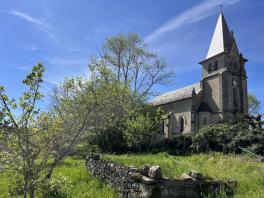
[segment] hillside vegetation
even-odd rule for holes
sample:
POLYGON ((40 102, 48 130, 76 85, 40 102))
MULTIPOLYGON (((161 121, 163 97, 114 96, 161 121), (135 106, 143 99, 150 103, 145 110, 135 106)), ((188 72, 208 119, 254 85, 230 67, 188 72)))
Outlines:
MULTIPOLYGON (((253 159, 246 156, 238 155, 224 155, 219 153, 203 154, 188 156, 171 156, 164 153, 160 153, 158 154, 124 155, 104 155, 103 158, 128 165, 133 165, 139 167, 145 164, 156 165, 160 165, 165 176, 173 178, 174 177, 180 177, 183 172, 187 172, 191 170, 196 170, 202 172, 204 175, 223 180, 238 180, 238 188, 236 189, 235 198, 259 198, 264 197, 264 163, 257 162, 253 159)), ((98 180, 92 177, 90 173, 85 169, 84 160, 81 160, 68 157, 55 171, 53 178, 57 178, 60 180, 66 178, 68 184, 64 186, 66 189, 61 188, 62 193, 58 197, 98 198, 112 198, 117 197, 117 193, 109 186, 102 183, 98 180)), ((8 171, 0 173, 0 197, 4 198, 8 197, 8 185, 13 183, 15 180, 14 174, 8 171)), ((36 197, 40 197, 38 192, 36 197)))
POLYGON ((139 167, 145 164, 156 165, 160 165, 162 169, 164 175, 168 177, 180 177, 182 173, 186 172, 187 173, 191 170, 195 170, 199 171, 205 175, 212 177, 216 179, 225 180, 238 180, 238 186, 235 193, 235 198, 260 198, 264 197, 264 163, 258 162, 246 156, 238 155, 225 155, 218 153, 207 154, 203 154, 188 156, 171 156, 164 153, 158 153, 160 154, 132 155, 109 155, 103 156, 107 159, 111 160, 128 165, 133 165, 139 167))
MULTIPOLYGON (((56 195, 50 195, 47 197, 54 198, 74 197, 83 198, 113 198, 117 197, 116 192, 109 186, 102 183, 98 180, 92 177, 92 176, 85 168, 85 161, 68 157, 64 161, 59 167, 55 169, 53 179, 57 178, 58 181, 53 185, 53 189, 57 189, 58 190, 56 195), (62 182, 62 180, 66 180, 66 182, 62 182)), ((5 198, 9 197, 8 194, 9 185, 15 183, 15 178, 14 173, 9 171, 0 172, 0 198, 5 198)), ((37 191, 36 197, 42 197, 41 193, 37 191)), ((23 197, 22 195, 18 197, 23 197)))

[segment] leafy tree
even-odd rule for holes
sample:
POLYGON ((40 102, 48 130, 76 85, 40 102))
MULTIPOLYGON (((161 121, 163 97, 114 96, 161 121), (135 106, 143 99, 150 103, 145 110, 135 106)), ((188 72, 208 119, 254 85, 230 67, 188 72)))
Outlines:
POLYGON ((122 150, 122 142, 124 142, 122 132, 124 129, 125 120, 137 110, 140 106, 140 99, 131 93, 130 89, 121 82, 119 82, 114 74, 104 65, 97 61, 94 61, 89 66, 91 76, 89 80, 80 77, 66 80, 63 86, 54 91, 54 106, 59 115, 67 122, 69 127, 76 125, 74 122, 83 122, 87 133, 86 132, 87 141, 93 144, 98 144, 103 151, 122 150))
POLYGON ((102 60, 111 70, 117 76, 117 80, 121 82, 126 86, 130 87, 134 94, 138 94, 141 98, 146 97, 151 94, 151 90, 154 85, 160 84, 164 84, 168 83, 168 79, 173 76, 172 72, 167 70, 166 64, 164 60, 163 60, 154 53, 148 50, 146 44, 137 34, 131 33, 127 35, 120 34, 107 39, 103 47, 102 54, 102 60))
POLYGON ((146 115, 140 114, 132 118, 127 120, 126 124, 126 128, 124 132, 124 135, 127 142, 130 147, 136 147, 138 148, 138 152, 142 152, 142 148, 147 148, 145 149, 149 150, 151 144, 155 139, 160 130, 158 125, 160 116, 158 113, 155 117, 149 115, 151 114, 147 113, 146 115))
POLYGON ((249 114, 254 115, 258 114, 260 110, 260 102, 255 95, 249 93, 248 96, 248 108, 249 114))
MULTIPOLYGON (((84 116, 89 114, 89 109, 85 109, 85 113, 82 114, 84 109, 76 109, 77 107, 72 104, 68 103, 68 106, 75 110, 66 115, 62 115, 54 109, 47 113, 41 112, 38 107, 38 103, 42 96, 39 90, 43 81, 44 66, 41 64, 37 64, 23 81, 27 88, 17 103, 16 99, 11 99, 7 96, 3 87, 0 88, 0 110, 1 114, 0 125, 1 131, 7 141, 4 145, 4 149, 0 151, 0 166, 14 171, 17 176, 17 186, 11 189, 15 189, 15 197, 19 192, 25 197, 35 197, 35 192, 44 184, 50 182, 53 171, 70 152, 85 129, 87 119, 74 119, 74 112, 78 111, 78 115, 84 116), (73 119, 69 124, 69 117, 73 119)), ((70 102, 65 99, 65 103, 70 102)))

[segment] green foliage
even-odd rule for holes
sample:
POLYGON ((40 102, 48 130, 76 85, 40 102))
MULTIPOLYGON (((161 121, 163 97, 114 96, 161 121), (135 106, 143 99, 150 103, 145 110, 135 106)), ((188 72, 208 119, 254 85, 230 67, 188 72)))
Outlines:
MULTIPOLYGON (((206 176, 221 180, 234 180, 238 181, 238 186, 235 192, 234 198, 260 198, 264 194, 264 190, 263 186, 264 182, 264 164, 257 161, 247 156, 230 154, 226 155, 219 153, 198 154, 189 156, 172 156, 165 153, 161 153, 157 154, 153 154, 109 155, 104 156, 104 158, 118 162, 127 165, 133 165, 137 167, 141 167, 146 164, 157 165, 161 166, 162 171, 164 176, 172 178, 180 178, 183 172, 187 173, 191 170, 195 170, 201 172, 206 176)), ((219 194, 224 197, 224 194, 219 194)))
POLYGON ((242 130, 239 130, 239 132, 237 134, 231 141, 227 142, 228 145, 227 145, 231 152, 241 153, 242 152, 241 148, 243 148, 248 150, 256 154, 264 156, 264 130, 262 129, 246 129, 242 130))
MULTIPOLYGON (((54 184, 52 189, 59 189, 61 195, 65 195, 66 197, 95 198, 113 198, 118 197, 116 192, 107 185, 103 184, 99 180, 95 178, 86 170, 85 165, 85 160, 79 160, 69 157, 61 163, 59 167, 55 167, 54 174, 50 180, 57 180, 54 184), (64 183, 60 181, 61 175, 67 179, 63 179, 64 183), (62 192, 61 190, 61 189, 65 188, 62 192)), ((0 174, 0 198, 4 198, 8 197, 8 187, 10 183, 15 184, 15 180, 14 173, 10 171, 6 170, 0 174)), ((38 190, 36 193, 36 198, 43 198, 43 188, 38 190)), ((21 196, 14 196, 17 197, 23 197, 21 196)), ((58 197, 57 195, 52 197, 58 197)))
POLYGON ((131 119, 127 120, 126 124, 126 128, 124 131, 124 135, 126 140, 129 147, 134 147, 138 148, 138 152, 141 152, 142 148, 145 149, 149 150, 149 148, 153 140, 153 138, 155 138, 159 131, 159 128, 157 124, 157 120, 149 115, 150 114, 142 115, 140 114, 131 119))
POLYGON ((60 174, 53 176, 51 179, 42 185, 42 193, 44 197, 48 198, 52 198, 54 197, 59 198, 63 198, 67 197, 67 189, 71 188, 71 182, 68 178, 61 174, 60 174))
POLYGON ((250 129, 240 124, 235 125, 221 124, 217 125, 212 125, 202 128, 197 134, 193 136, 193 141, 192 148, 194 152, 205 152, 216 151, 228 153, 232 152, 236 153, 240 153, 242 152, 241 148, 247 149, 258 155, 264 155, 264 129, 250 129))
POLYGON ((204 152, 213 151, 226 152, 227 150, 227 143, 231 141, 231 139, 235 136, 237 132, 236 130, 231 130, 234 128, 227 124, 220 124, 218 125, 213 125, 207 126, 199 130, 199 131, 193 138, 193 144, 192 146, 195 152, 204 152))
POLYGON ((248 96, 248 108, 249 114, 254 115, 258 114, 260 110, 260 102, 256 97, 255 95, 249 93, 248 96))
MULTIPOLYGON (((60 98, 62 101, 59 106, 54 105, 52 109, 48 112, 41 112, 38 107, 38 103, 42 97, 42 95, 39 90, 43 81, 44 66, 40 63, 32 68, 32 70, 26 77, 23 82, 27 89, 18 100, 11 99, 7 96, 3 87, 0 87, 0 122, 1 134, 3 134, 5 142, 0 144, 3 148, 0 152, 0 169, 11 170, 15 173, 16 179, 18 181, 22 180, 22 182, 13 182, 10 191, 11 194, 19 191, 21 183, 23 186, 23 196, 34 198, 35 193, 42 184, 50 181, 54 169, 72 150, 79 138, 86 129, 87 115, 90 110, 84 111, 76 108, 72 95, 68 95, 69 97, 60 98), (59 110, 67 107, 68 112, 59 110), (86 118, 75 120, 75 115, 80 116, 77 118, 86 118)), ((74 91, 71 80, 64 84, 66 90, 74 91)), ((63 92, 67 95, 69 92, 63 92)))
POLYGON ((151 151, 152 153, 165 152, 172 155, 187 155, 192 153, 193 152, 191 146, 193 142, 192 141, 192 137, 191 135, 187 135, 179 134, 180 135, 176 135, 172 140, 167 140, 167 139, 159 141, 159 142, 153 145, 152 144, 151 151))
POLYGON ((11 182, 8 186, 8 197, 16 197, 22 195, 23 195, 24 191, 24 189, 23 191, 24 183, 23 179, 22 179, 18 177, 16 177, 16 179, 15 183, 12 184, 11 182))
POLYGON ((102 60, 108 67, 116 76, 118 81, 121 82, 132 90, 133 93, 138 95, 142 98, 147 97, 152 93, 152 87, 156 84, 162 84, 167 83, 169 78, 173 76, 173 72, 168 72, 166 62, 159 57, 148 49, 146 44, 137 34, 133 33, 129 33, 128 35, 121 34, 116 36, 111 37, 107 39, 103 47, 102 53, 103 55, 102 60))

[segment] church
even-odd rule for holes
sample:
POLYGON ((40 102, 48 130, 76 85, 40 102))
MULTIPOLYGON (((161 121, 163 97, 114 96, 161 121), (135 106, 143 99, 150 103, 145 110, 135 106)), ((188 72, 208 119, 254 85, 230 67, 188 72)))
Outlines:
POLYGON ((248 111, 247 90, 247 77, 245 69, 245 64, 247 60, 239 51, 232 31, 230 31, 225 19, 223 12, 221 11, 219 16, 207 55, 205 59, 199 63, 202 67, 202 78, 200 82, 172 91, 160 95, 154 98, 151 103, 154 107, 163 109, 165 115, 162 124, 162 130, 167 138, 171 138, 175 135, 181 133, 194 133, 206 125, 229 122, 227 123, 236 123, 241 115, 247 115, 248 111))

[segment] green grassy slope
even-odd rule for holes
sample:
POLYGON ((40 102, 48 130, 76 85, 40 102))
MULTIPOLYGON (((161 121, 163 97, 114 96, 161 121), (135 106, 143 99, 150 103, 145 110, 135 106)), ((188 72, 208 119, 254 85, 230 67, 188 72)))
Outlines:
POLYGON ((128 165, 133 165, 139 167, 145 164, 156 165, 160 165, 162 169, 164 175, 170 177, 180 177, 183 172, 187 173, 191 170, 195 170, 199 171, 205 175, 212 177, 216 179, 227 180, 238 180, 238 187, 236 191, 235 198, 264 198, 264 163, 257 162, 248 157, 243 156, 231 155, 225 155, 218 153, 207 154, 203 154, 188 156, 169 156, 163 153, 159 154, 135 155, 122 155, 118 156, 108 155, 104 156, 104 158, 122 163, 128 165))
MULTIPOLYGON (((180 177, 183 172, 188 172, 191 170, 196 170, 201 172, 207 176, 210 176, 217 179, 230 180, 236 180, 239 182, 235 197, 238 198, 264 198, 264 163, 256 162, 250 158, 244 156, 230 155, 225 155, 217 153, 195 155, 183 157, 184 156, 169 156, 163 153, 158 154, 130 155, 103 155, 104 158, 128 165, 133 165, 139 167, 145 164, 156 165, 160 165, 164 175, 172 178, 175 177, 180 177)), ((90 198, 112 198, 117 197, 117 193, 108 186, 103 184, 96 179, 93 178, 86 170, 84 164, 84 160, 79 160, 71 158, 67 158, 61 166, 56 169, 55 175, 61 174, 67 177, 71 183, 71 187, 66 190, 67 197, 90 198)), ((13 172, 0 172, 0 197, 4 198, 8 197, 8 184, 14 182, 13 172)))
MULTIPOLYGON (((60 167, 56 168, 54 175, 62 175, 66 177, 71 183, 71 187, 66 190, 67 197, 78 198, 113 198, 117 196, 113 189, 108 186, 103 184, 99 181, 91 176, 91 175, 85 168, 84 160, 79 160, 71 158, 67 158, 60 167)), ((13 174, 12 172, 6 172, 0 172, 0 198, 8 198, 8 185, 14 181, 13 174)), ((42 197, 37 195, 36 197, 42 197)))

